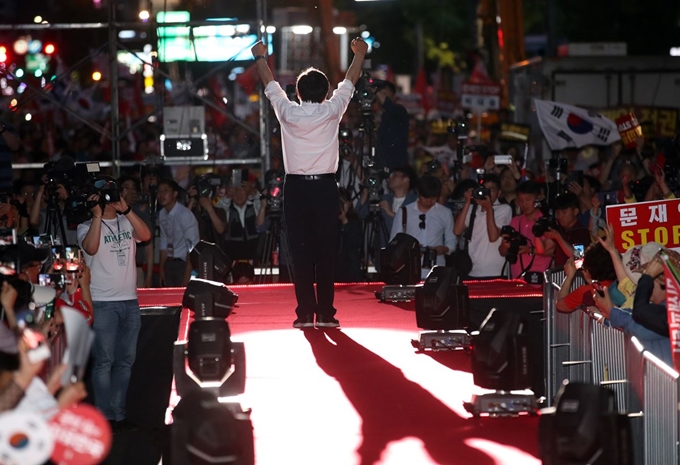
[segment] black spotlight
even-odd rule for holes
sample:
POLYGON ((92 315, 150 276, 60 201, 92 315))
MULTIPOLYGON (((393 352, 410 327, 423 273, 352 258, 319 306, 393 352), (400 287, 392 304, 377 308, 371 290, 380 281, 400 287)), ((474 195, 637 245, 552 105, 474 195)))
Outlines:
POLYGON ((245 389, 245 351, 243 343, 231 341, 228 323, 223 318, 207 318, 194 320, 189 327, 188 340, 176 342, 174 352, 174 370, 177 393, 182 397, 187 393, 197 390, 207 390, 220 397, 233 396, 243 393, 245 389))
POLYGON ((183 296, 182 305, 195 313, 196 318, 216 317, 223 318, 227 318, 231 312, 238 299, 238 295, 229 290, 223 283, 195 278, 190 280, 186 288, 183 296))
POLYGON ((487 316, 473 340, 472 369, 475 384, 483 388, 507 391, 528 389, 532 383, 529 360, 529 337, 527 331, 527 326, 521 315, 511 311, 499 311, 493 308, 487 316))
POLYGON ((190 260, 193 268, 198 270, 198 277, 207 280, 223 281, 231 270, 232 262, 219 246, 213 243, 201 241, 190 251, 190 260))
POLYGON ((472 345, 472 371, 475 385, 483 388, 496 390, 497 392, 478 396, 474 395, 471 403, 464 403, 465 408, 476 417, 483 413, 494 415, 515 415, 521 413, 536 414, 537 407, 535 395, 528 389, 532 384, 530 365, 530 342, 526 323, 523 317, 515 312, 492 309, 480 327, 478 334, 473 334, 472 345), (519 393, 513 393, 509 391, 526 391, 519 393))
POLYGON ((232 364, 232 351, 229 326, 225 319, 206 318, 193 321, 190 326, 188 337, 188 365, 195 376, 202 381, 220 381, 225 377, 232 364))
POLYGON ((452 268, 440 266, 434 266, 423 283, 415 286, 416 322, 418 327, 425 330, 420 332, 418 340, 412 340, 413 347, 419 350, 451 350, 462 349, 470 352, 471 342, 470 334, 466 331, 468 326, 469 298, 467 285, 456 284, 456 271, 452 268))
POLYGON ((388 244, 387 246, 381 249, 380 258, 380 279, 387 284, 406 285, 411 285, 419 283, 421 270, 420 261, 420 248, 418 240, 413 237, 404 233, 398 233, 388 244))
POLYGON ((171 433, 169 465, 189 465, 218 464, 249 465, 254 464, 253 430, 249 410, 243 410, 238 403, 221 403, 214 394, 204 391, 194 391, 183 397, 173 411, 173 422, 170 428, 171 433))
POLYGON ((591 464, 596 465, 612 464, 628 465, 633 463, 633 458, 630 419, 617 411, 615 393, 606 387, 579 383, 566 383, 560 389, 555 399, 555 406, 542 410, 539 425, 539 452, 543 465, 591 464))
POLYGON ((467 286, 456 284, 456 272, 452 267, 434 266, 422 284, 416 286, 416 321, 419 328, 431 330, 452 330, 465 329, 469 324, 468 319, 469 299, 467 286))

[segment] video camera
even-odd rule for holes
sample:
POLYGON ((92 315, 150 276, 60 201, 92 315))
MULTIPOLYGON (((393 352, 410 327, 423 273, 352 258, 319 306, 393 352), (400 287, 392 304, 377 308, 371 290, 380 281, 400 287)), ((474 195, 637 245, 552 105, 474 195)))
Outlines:
POLYGON ((510 225, 506 225, 501 227, 501 236, 505 236, 507 241, 509 242, 510 246, 506 255, 506 260, 511 264, 515 264, 517 261, 520 247, 528 244, 527 238, 517 231, 510 225))
POLYGON ((194 184, 198 193, 198 197, 206 197, 211 198, 216 196, 217 190, 222 184, 222 180, 220 176, 214 173, 207 173, 196 177, 194 184))
POLYGON ((283 193, 284 175, 280 172, 271 172, 265 177, 266 185, 266 189, 260 199, 267 199, 266 213, 274 217, 281 217, 283 210, 283 193))
POLYGON ((351 129, 339 129, 339 141, 340 145, 339 148, 342 156, 347 156, 354 152, 353 141, 353 137, 351 129))
POLYGON ((359 104, 360 110, 363 116, 372 116, 373 106, 376 97, 372 87, 374 84, 374 80, 368 71, 364 69, 355 87, 355 93, 352 99, 359 104))
POLYGON ((536 237, 541 237, 550 229, 558 229, 559 225, 557 221, 553 216, 549 215, 545 215, 536 220, 532 228, 532 234, 536 237))
POLYGON ((63 157, 57 161, 46 163, 44 169, 46 187, 52 201, 56 196, 56 191, 59 185, 63 186, 67 193, 67 197, 64 212, 70 228, 91 218, 91 209, 98 204, 103 208, 108 204, 120 201, 120 191, 116 181, 109 177, 100 177, 101 169, 98 162, 75 163, 71 157, 63 157), (99 202, 88 200, 92 194, 97 194, 101 197, 99 202))
POLYGON ((363 187, 368 190, 369 211, 376 212, 380 210, 379 203, 382 197, 383 190, 382 181, 388 177, 388 174, 385 167, 380 164, 374 155, 368 155, 363 158, 362 163, 364 169, 365 177, 363 187))
POLYGON ((473 190, 473 198, 479 200, 483 200, 487 199, 490 195, 490 191, 484 184, 485 179, 484 177, 485 173, 485 169, 477 169, 476 171, 477 175, 477 179, 479 186, 473 190))

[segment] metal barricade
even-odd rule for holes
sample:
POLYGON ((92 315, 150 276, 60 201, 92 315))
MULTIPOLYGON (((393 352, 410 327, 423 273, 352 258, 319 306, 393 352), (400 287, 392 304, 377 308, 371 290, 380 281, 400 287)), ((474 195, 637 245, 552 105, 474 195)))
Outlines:
POLYGON ((678 374, 658 359, 648 352, 644 352, 643 379, 644 403, 643 419, 644 439, 644 460, 645 465, 660 464, 678 464, 678 374))
MULTIPOLYGON (((546 362, 546 402, 548 406, 552 406, 554 397, 565 379, 572 381, 590 382, 590 340, 588 336, 588 318, 580 318, 579 313, 567 314, 557 312, 556 307, 557 296, 564 277, 562 267, 546 271, 545 276, 544 297, 544 303, 546 323, 544 336, 547 353, 545 358, 546 362)), ((580 278, 574 280, 572 288, 580 286, 584 281, 580 278)))
MULTIPOLYGON (((564 277, 561 269, 546 271, 544 294, 546 324, 544 335, 546 343, 546 404, 551 407, 555 395, 565 379, 574 382, 590 382, 606 386, 616 392, 618 411, 629 414, 632 432, 634 460, 635 465, 677 465, 680 458, 679 445, 680 375, 656 357, 645 350, 638 340, 618 330, 601 324, 600 320, 581 311, 565 314, 558 312, 556 308, 557 296, 564 277)), ((573 283, 572 290, 584 282, 573 283)))
MULTIPOLYGON (((617 406, 620 413, 628 413, 628 390, 626 372, 625 341, 625 336, 623 332, 613 328, 605 326, 592 318, 588 318, 589 322, 592 352, 592 383, 606 386, 616 393, 617 406)), ((583 316, 586 313, 580 312, 583 316)))

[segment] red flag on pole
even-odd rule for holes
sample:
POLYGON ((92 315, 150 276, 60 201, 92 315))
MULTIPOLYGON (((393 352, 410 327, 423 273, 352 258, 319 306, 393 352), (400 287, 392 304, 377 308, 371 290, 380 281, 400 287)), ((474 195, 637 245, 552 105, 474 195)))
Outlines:
POLYGON ((667 258, 663 259, 664 267, 664 277, 666 285, 666 297, 669 333, 674 369, 680 372, 680 285, 677 275, 677 271, 667 258))

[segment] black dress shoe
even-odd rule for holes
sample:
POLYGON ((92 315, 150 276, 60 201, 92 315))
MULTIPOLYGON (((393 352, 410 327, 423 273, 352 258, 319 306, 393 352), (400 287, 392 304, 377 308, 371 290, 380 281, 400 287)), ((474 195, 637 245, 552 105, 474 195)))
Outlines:
POLYGON ((324 328, 335 328, 340 326, 339 321, 333 317, 328 316, 318 315, 316 319, 316 326, 324 328))
POLYGON ((313 316, 309 315, 311 316, 300 317, 296 319, 293 323, 293 327, 296 328, 310 328, 314 327, 314 323, 313 316))

